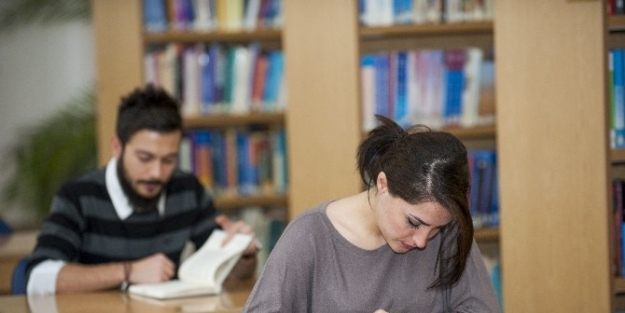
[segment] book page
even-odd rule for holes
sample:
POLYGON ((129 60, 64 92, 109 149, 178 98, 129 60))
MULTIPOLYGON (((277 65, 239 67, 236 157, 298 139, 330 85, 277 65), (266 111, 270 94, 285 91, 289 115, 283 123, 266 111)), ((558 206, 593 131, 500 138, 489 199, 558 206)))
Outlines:
POLYGON ((222 247, 222 244, 227 235, 223 230, 215 230, 204 245, 196 252, 183 262, 178 272, 178 276, 180 280, 200 284, 206 284, 214 286, 220 286, 223 282, 244 251, 252 240, 252 236, 243 234, 237 234, 229 241, 227 245, 222 247))
POLYGON ((223 230, 214 230, 209 238, 202 247, 183 262, 178 271, 179 280, 173 280, 166 282, 154 284, 135 284, 130 286, 129 292, 133 294, 162 299, 221 293, 223 283, 230 272, 254 237, 243 234, 237 234, 230 240, 226 246, 221 246, 227 235, 223 230))

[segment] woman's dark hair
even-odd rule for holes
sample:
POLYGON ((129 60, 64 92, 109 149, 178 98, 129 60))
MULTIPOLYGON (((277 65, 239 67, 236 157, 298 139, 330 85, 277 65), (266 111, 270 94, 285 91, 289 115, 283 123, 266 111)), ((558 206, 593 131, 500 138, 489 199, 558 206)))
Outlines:
POLYGON ((116 134, 124 146, 130 138, 137 132, 141 130, 146 129, 162 133, 167 133, 175 131, 182 131, 182 118, 180 112, 180 105, 177 101, 161 88, 148 84, 142 89, 138 88, 128 95, 122 98, 119 107, 116 128, 116 134))
POLYGON ((461 141, 449 133, 432 131, 425 126, 417 125, 405 130, 391 119, 377 115, 380 124, 369 133, 367 138, 361 143, 358 149, 357 159, 359 172, 364 184, 369 188, 374 187, 379 173, 384 172, 387 178, 390 195, 398 197, 411 204, 418 204, 428 202, 435 202, 440 204, 450 212, 454 219, 439 232, 441 238, 437 262, 438 277, 429 288, 444 288, 452 285, 459 280, 464 270, 467 258, 470 252, 473 240, 473 226, 467 198, 469 190, 469 174, 466 148, 461 141))

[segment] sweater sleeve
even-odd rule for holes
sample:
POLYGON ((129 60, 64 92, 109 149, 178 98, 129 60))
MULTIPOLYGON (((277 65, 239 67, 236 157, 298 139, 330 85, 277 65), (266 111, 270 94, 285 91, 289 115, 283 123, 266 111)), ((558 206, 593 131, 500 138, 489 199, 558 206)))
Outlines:
POLYGON ((244 312, 306 312, 310 298, 315 258, 314 254, 315 248, 312 236, 300 220, 295 219, 286 229, 269 256, 262 273, 255 285, 245 307, 244 312))
POLYGON ((54 197, 51 206, 51 212, 48 218, 44 223, 39 234, 36 246, 30 258, 30 262, 27 268, 29 275, 32 269, 38 264, 46 260, 58 260, 67 262, 71 262, 77 260, 79 256, 82 243, 82 233, 85 227, 85 221, 80 209, 80 202, 78 199, 78 193, 69 185, 64 185, 54 197))

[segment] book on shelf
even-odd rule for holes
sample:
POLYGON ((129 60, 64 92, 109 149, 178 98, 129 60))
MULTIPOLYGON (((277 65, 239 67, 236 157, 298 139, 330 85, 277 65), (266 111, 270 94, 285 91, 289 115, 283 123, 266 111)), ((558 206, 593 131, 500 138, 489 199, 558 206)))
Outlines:
POLYGON ((623 255, 624 251, 623 246, 625 242, 623 237, 624 217, 623 207, 624 205, 625 180, 619 179, 615 179, 612 181, 613 195, 613 199, 614 235, 614 256, 612 270, 614 276, 619 277, 623 277, 625 272, 623 262, 624 258, 623 255))
POLYGON ((491 59, 485 59, 485 53, 477 48, 470 47, 464 49, 442 50, 414 50, 385 53, 367 54, 362 56, 360 65, 363 121, 363 130, 368 131, 375 126, 374 114, 378 114, 392 118, 404 127, 413 124, 424 124, 433 128, 456 126, 469 127, 494 123, 494 65, 491 59))
POLYGON ((146 31, 153 32, 161 32, 165 31, 168 27, 167 22, 167 14, 166 9, 164 5, 161 0, 143 0, 143 6, 144 26, 146 31))
POLYGON ((621 49, 613 49, 608 52, 610 83, 610 127, 611 147, 617 149, 625 148, 625 50, 621 49))
POLYGON ((396 25, 435 23, 453 23, 492 20, 493 14, 493 0, 381 0, 358 0, 359 10, 359 19, 362 25, 375 27, 396 25))
POLYGON ((411 118, 408 100, 409 100, 408 87, 410 85, 409 76, 409 61, 408 63, 409 53, 406 51, 402 51, 393 53, 393 68, 394 68, 392 81, 394 105, 392 107, 392 112, 394 120, 403 127, 408 127, 411 123, 411 118))
POLYGON ((222 292, 223 287, 223 283, 241 256, 244 251, 252 241, 253 237, 249 235, 241 234, 237 234, 224 246, 222 245, 226 237, 226 232, 219 230, 214 230, 211 235, 203 246, 184 261, 178 270, 178 279, 161 283, 149 284, 135 284, 130 286, 128 290, 130 294, 160 299, 166 299, 195 296, 203 295, 218 294, 222 292))
POLYGON ((475 227, 494 227, 499 225, 499 211, 498 178, 496 158, 496 153, 492 150, 470 150, 468 154, 468 159, 471 183, 471 187, 469 195, 469 206, 475 227))
POLYGON ((170 29, 178 31, 210 31, 214 30, 237 31, 247 31, 259 28, 275 28, 281 26, 282 17, 281 0, 143 0, 144 27, 147 32, 162 32, 170 29))
POLYGON ((144 71, 147 82, 161 86, 182 102, 182 114, 187 117, 205 114, 247 114, 251 112, 274 112, 283 111, 286 107, 283 53, 278 50, 270 51, 262 50, 256 42, 246 46, 240 45, 225 46, 213 43, 207 47, 203 44, 185 45, 170 43, 164 48, 151 48, 144 57, 144 71))
POLYGON ((444 64, 445 68, 444 75, 444 88, 445 92, 444 97, 443 112, 442 116, 444 125, 458 125, 462 114, 462 96, 465 86, 465 65, 467 57, 466 51, 462 49, 455 50, 449 50, 444 55, 444 64))
POLYGON ((480 97, 481 68, 482 66, 483 54, 482 50, 477 48, 468 48, 466 51, 467 58, 466 63, 463 69, 464 73, 464 85, 460 102, 461 104, 460 125, 464 127, 470 127, 479 124, 479 115, 478 113, 480 97))
POLYGON ((477 125, 492 124, 495 122, 495 109, 496 111, 495 102, 495 64, 493 51, 484 51, 483 59, 480 65, 479 74, 479 94, 477 120, 477 125))
POLYGON ((373 129, 376 125, 375 114, 375 87, 375 77, 376 73, 375 64, 375 56, 371 55, 364 55, 361 59, 361 80, 362 84, 361 93, 363 113, 362 124, 362 129, 365 130, 373 129))
POLYGON ((286 190, 286 142, 284 130, 255 131, 232 128, 224 130, 210 129, 197 129, 187 131, 183 139, 185 144, 181 146, 179 165, 181 169, 185 168, 196 175, 198 179, 211 194, 217 196, 249 196, 265 194, 284 194, 286 190))

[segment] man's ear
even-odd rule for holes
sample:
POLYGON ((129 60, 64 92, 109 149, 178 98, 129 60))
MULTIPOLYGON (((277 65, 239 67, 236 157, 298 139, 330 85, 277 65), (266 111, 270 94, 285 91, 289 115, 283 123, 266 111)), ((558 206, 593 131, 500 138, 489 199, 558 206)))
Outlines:
POLYGON ((111 143, 113 155, 115 158, 119 160, 121 157, 123 146, 120 139, 119 139, 117 135, 114 135, 111 140, 111 143))

